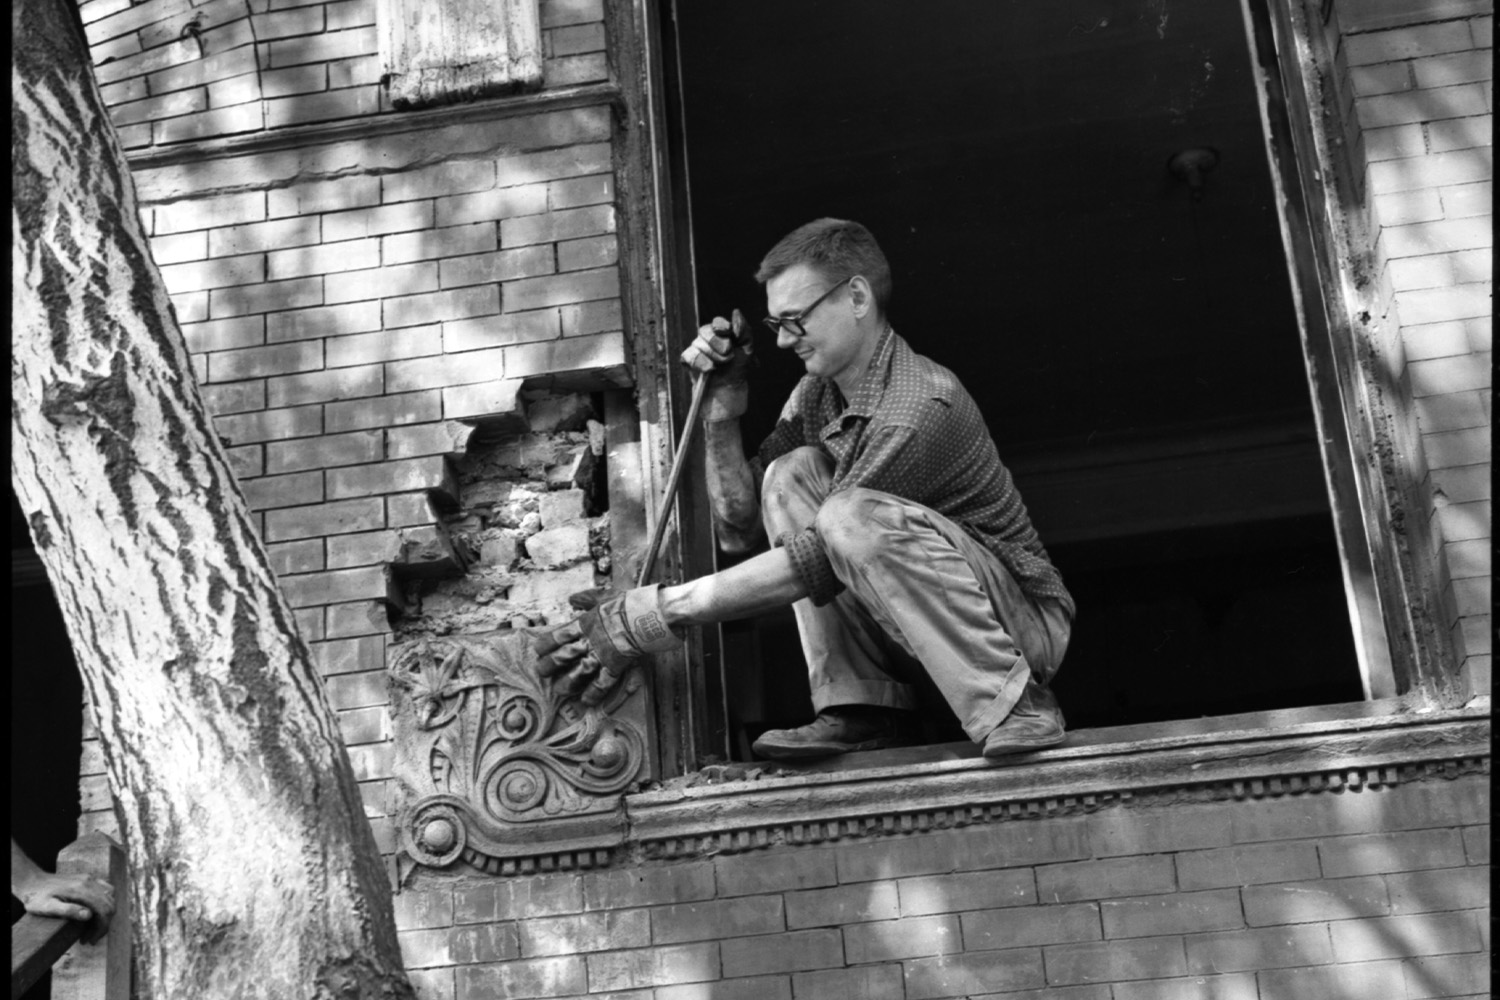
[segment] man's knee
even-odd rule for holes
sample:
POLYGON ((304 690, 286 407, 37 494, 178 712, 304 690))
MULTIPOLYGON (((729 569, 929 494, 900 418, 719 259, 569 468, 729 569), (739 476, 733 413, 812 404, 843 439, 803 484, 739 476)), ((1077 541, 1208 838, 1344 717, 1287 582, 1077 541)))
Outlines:
POLYGON ((825 493, 832 477, 833 465, 832 458, 819 449, 809 446, 801 446, 790 451, 772 461, 765 471, 763 481, 763 496, 769 496, 778 491, 787 491, 802 494, 821 491, 825 493))
POLYGON ((819 536, 829 557, 836 564, 857 564, 879 558, 890 529, 878 515, 882 508, 890 504, 889 497, 872 490, 856 488, 841 491, 827 498, 819 509, 816 520, 819 536))

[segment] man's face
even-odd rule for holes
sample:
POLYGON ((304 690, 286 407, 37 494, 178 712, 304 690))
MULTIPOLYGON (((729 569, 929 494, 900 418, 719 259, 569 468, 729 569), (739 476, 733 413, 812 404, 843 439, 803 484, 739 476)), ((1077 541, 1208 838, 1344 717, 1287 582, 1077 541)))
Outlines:
POLYGON ((818 303, 813 310, 802 317, 806 335, 799 338, 783 326, 777 336, 777 347, 792 350, 802 359, 808 374, 836 379, 856 358, 862 340, 850 304, 848 286, 839 289, 822 301, 817 300, 836 284, 808 265, 798 264, 770 279, 766 285, 769 314, 776 317, 801 315, 811 305, 818 303))

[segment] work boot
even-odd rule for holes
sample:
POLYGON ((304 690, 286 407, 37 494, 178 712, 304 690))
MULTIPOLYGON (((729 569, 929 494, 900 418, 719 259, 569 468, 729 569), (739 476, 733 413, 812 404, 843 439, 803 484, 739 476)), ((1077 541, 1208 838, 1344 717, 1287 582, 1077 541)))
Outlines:
POLYGON ((824 708, 813 722, 797 728, 766 731, 754 742, 752 748, 758 756, 775 759, 812 759, 850 752, 911 745, 918 741, 911 711, 862 705, 847 705, 824 708))
POLYGON ((1059 745, 1065 740, 1064 719, 1055 697, 1050 690, 1031 681, 1026 686, 1020 699, 999 726, 992 730, 985 740, 982 753, 985 758, 996 758, 1011 754, 1031 751, 1059 745))

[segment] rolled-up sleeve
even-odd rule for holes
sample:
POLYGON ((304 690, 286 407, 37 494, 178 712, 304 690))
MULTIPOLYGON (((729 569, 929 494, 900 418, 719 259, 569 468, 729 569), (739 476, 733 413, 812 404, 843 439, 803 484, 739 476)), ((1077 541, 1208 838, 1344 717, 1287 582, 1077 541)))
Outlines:
POLYGON ((825 606, 844 590, 844 584, 835 574, 815 525, 810 525, 800 531, 783 533, 774 544, 787 550, 797 575, 808 591, 809 598, 815 606, 825 606))

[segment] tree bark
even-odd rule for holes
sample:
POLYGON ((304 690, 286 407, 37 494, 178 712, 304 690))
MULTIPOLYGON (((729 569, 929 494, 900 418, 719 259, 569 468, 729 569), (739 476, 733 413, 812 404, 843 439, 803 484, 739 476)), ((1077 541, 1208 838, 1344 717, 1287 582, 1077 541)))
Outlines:
POLYGON ((177 320, 139 224, 133 184, 65 0, 24 0, 13 7, 13 262, 12 475, 14 487, 61 608, 98 727, 132 877, 137 974, 141 996, 211 998, 405 998, 413 996, 398 953, 389 888, 337 726, 201 399, 177 320))

